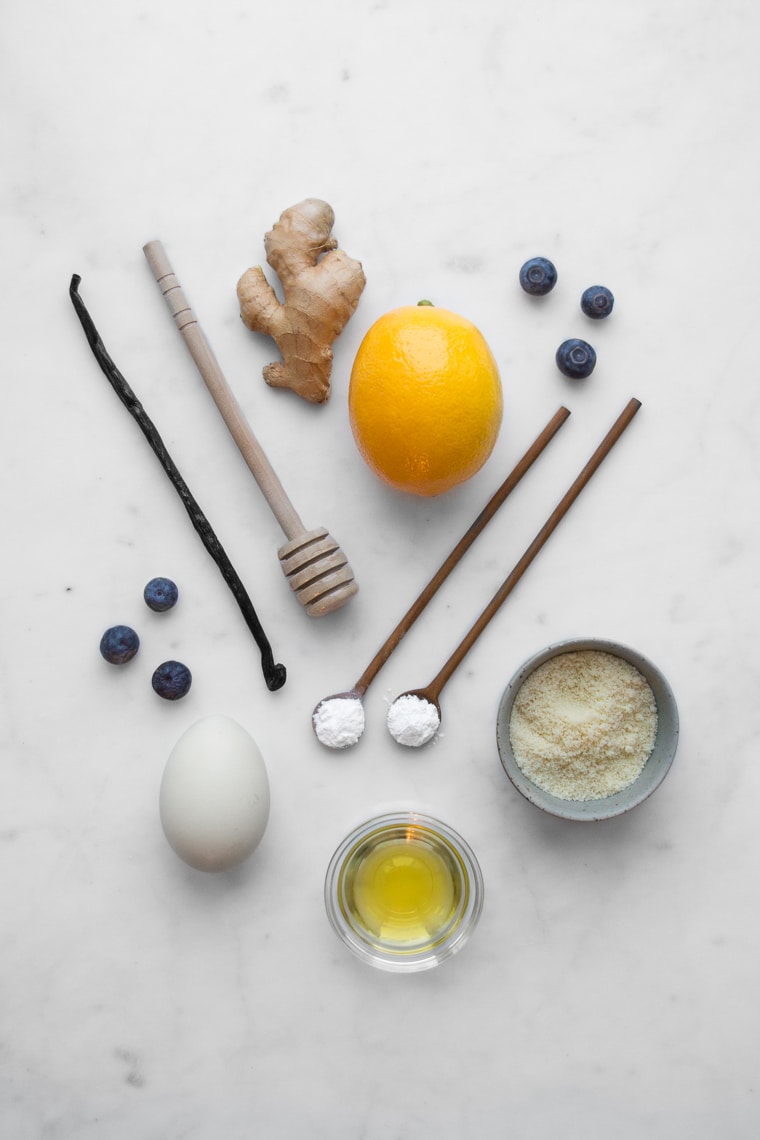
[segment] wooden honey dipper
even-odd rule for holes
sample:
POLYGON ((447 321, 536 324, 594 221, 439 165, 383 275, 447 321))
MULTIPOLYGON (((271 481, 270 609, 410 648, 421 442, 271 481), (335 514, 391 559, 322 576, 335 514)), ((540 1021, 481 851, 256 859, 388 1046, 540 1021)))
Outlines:
POLYGON ((357 593, 358 587, 348 561, 333 537, 323 527, 307 530, 289 499, 279 479, 246 420, 243 412, 228 384, 175 274, 161 242, 156 240, 144 245, 144 253, 185 343, 239 450, 288 540, 278 551, 283 571, 299 601, 309 616, 320 617, 341 608, 357 593))

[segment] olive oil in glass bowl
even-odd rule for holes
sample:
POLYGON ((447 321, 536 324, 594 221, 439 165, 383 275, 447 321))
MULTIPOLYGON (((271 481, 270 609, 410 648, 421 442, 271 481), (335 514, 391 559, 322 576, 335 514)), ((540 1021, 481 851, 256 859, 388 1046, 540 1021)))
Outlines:
POLYGON ((483 879, 474 853, 460 836, 441 821, 419 813, 405 812, 379 815, 356 828, 335 851, 328 868, 325 884, 325 899, 328 916, 337 935, 360 959, 383 970, 410 972, 432 968, 461 949, 479 919, 483 900, 483 879))

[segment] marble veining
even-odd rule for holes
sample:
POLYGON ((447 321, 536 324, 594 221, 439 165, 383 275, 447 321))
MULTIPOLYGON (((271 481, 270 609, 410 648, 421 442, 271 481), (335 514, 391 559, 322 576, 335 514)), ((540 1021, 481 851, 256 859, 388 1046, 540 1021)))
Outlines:
POLYGON ((353 0, 96 5, 86 0, 39 6, 6 0, 2 22, 3 168, 0 199, 6 397, 0 423, 4 560, 0 607, 0 1133, 14 1140, 265 1137, 269 1140, 458 1140, 462 1137, 748 1140, 760 1127, 756 888, 758 765, 758 402, 752 260, 759 243, 757 7, 747 0, 507 2, 353 0), (653 797, 627 817, 587 827, 546 817, 517 796, 500 768, 494 733, 499 698, 516 667, 542 646, 574 635, 616 639, 639 649, 665 671, 679 703, 682 736, 672 773, 653 797), (433 501, 391 493, 362 464, 349 430, 346 401, 350 366, 365 330, 386 309, 424 297, 468 315, 484 332, 502 369, 506 418, 491 460, 467 486, 433 501), (359 821, 385 810, 412 807, 443 818, 472 844, 485 876, 481 925, 461 954, 429 974, 396 978, 357 963, 329 929, 321 891, 331 852, 359 821), (282 209, 310 195, 334 206, 337 237, 368 275, 358 310, 336 344, 331 399, 316 409, 262 383, 273 346, 242 327, 234 287, 282 209), (263 843, 244 865, 219 877, 191 871, 169 849, 158 822, 158 786, 169 751, 192 722, 215 712, 236 718, 258 742, 270 773, 272 809, 263 843), (310 622, 284 583, 276 552, 283 539, 180 342, 141 251, 155 237, 163 242, 229 381, 305 523, 326 526, 346 551, 361 591, 340 614, 310 622), (411 755, 390 740, 384 722, 392 698, 433 678, 631 396, 643 401, 634 423, 445 689, 440 739, 411 755), (320 698, 349 687, 520 455, 562 402, 572 417, 391 658, 365 697, 366 733, 347 755, 321 748, 309 724, 320 698), (67 295, 73 272, 108 349, 146 407, 249 590, 289 681, 277 694, 265 690, 252 637, 150 450, 93 361, 67 295), (575 386, 556 372, 553 351, 565 337, 589 334, 599 357, 593 377, 575 386), (96 650, 103 629, 122 621, 139 630, 142 652, 123 672, 105 665, 96 650), (192 692, 175 706, 154 697, 149 675, 168 656, 186 661, 194 676, 192 692), (537 305, 517 287, 519 265, 536 253, 551 257, 560 271, 556 290, 537 305), (588 284, 607 284, 617 297, 613 317, 590 329, 578 301, 588 284), (158 573, 178 581, 181 604, 163 616, 146 609, 141 590, 158 573))

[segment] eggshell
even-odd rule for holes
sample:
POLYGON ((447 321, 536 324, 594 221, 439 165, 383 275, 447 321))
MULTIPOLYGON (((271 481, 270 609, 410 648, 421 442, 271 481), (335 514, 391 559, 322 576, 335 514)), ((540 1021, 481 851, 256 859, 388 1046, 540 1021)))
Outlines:
POLYGON ((223 715, 211 715, 197 722, 186 731, 174 747, 166 763, 160 787, 159 806, 161 823, 168 842, 179 857, 195 869, 214 872, 229 869, 243 862, 261 842, 268 820, 270 804, 269 781, 263 757, 253 738, 235 721, 223 715))

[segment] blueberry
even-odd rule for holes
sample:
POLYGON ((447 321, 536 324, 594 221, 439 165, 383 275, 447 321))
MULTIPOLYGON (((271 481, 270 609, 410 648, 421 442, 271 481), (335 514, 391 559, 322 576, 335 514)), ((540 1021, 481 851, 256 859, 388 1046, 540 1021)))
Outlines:
POLYGON ((565 376, 576 379, 587 378, 592 372, 596 363, 596 353, 591 345, 581 339, 570 339, 563 342, 557 350, 555 356, 557 367, 565 376))
POLYGON ((532 295, 542 296, 548 294, 556 284, 557 278, 557 271, 552 262, 543 257, 535 257, 525 262, 520 270, 519 277, 520 284, 524 291, 532 295))
POLYGON ((614 297, 610 290, 603 286, 591 286, 584 291, 581 298, 580 305, 584 314, 592 319, 602 319, 607 317, 611 314, 614 304, 614 297))
POLYGON ((163 612, 173 607, 178 602, 179 592, 177 586, 173 581, 165 577, 155 577, 148 582, 144 590, 144 599, 149 608, 156 612, 163 612))
POLYGON ((132 659, 138 651, 140 643, 138 635, 131 627, 124 625, 117 625, 106 630, 100 641, 100 651, 105 660, 112 664, 119 665, 124 664, 132 659))
POLYGON ((181 662, 170 660, 164 662, 157 667, 152 676, 152 687, 157 694, 164 699, 173 701, 178 700, 185 696, 191 687, 192 677, 190 670, 181 662))

